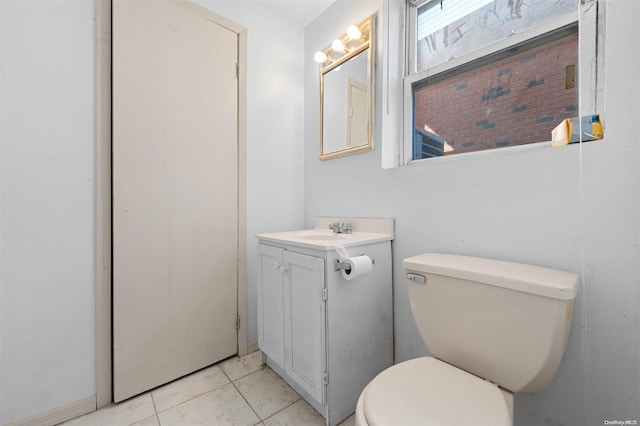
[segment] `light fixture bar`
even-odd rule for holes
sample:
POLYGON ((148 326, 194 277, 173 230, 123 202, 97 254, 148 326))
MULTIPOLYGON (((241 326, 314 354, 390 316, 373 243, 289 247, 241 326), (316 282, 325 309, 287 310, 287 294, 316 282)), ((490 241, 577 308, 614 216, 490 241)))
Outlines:
POLYGON ((314 55, 314 61, 320 64, 322 68, 329 66, 342 58, 351 54, 356 51, 362 50, 364 46, 369 44, 370 34, 372 23, 371 17, 356 25, 351 25, 347 28, 345 33, 333 41, 330 46, 321 51, 317 51, 314 55))

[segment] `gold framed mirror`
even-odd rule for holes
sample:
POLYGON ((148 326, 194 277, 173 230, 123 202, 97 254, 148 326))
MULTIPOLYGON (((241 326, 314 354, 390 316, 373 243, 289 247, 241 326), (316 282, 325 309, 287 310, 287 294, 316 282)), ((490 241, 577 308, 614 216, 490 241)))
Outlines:
POLYGON ((373 147, 373 113, 374 52, 373 48, 374 36, 374 16, 371 16, 357 25, 351 25, 343 35, 333 41, 333 43, 322 51, 316 52, 314 59, 320 64, 320 135, 319 158, 323 160, 369 150, 373 147))

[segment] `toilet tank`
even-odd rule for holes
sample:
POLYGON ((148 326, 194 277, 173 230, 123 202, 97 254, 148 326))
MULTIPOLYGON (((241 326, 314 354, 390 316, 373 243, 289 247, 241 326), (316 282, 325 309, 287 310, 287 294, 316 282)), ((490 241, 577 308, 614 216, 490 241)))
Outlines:
POLYGON ((466 371, 495 383, 513 392, 537 392, 543 390, 553 379, 566 349, 570 333, 573 302, 578 290, 578 275, 536 266, 486 259, 454 255, 427 253, 404 260, 411 306, 415 321, 427 347, 433 356, 466 371))

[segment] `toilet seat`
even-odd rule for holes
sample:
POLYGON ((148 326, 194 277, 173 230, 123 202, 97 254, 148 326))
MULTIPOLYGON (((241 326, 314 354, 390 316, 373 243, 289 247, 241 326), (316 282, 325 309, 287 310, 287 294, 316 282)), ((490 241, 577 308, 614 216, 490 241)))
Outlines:
POLYGON ((369 384, 360 397, 356 414, 357 424, 380 425, 463 425, 512 426, 512 415, 503 391, 495 385, 464 371, 431 357, 423 357, 400 363, 383 371, 369 384))

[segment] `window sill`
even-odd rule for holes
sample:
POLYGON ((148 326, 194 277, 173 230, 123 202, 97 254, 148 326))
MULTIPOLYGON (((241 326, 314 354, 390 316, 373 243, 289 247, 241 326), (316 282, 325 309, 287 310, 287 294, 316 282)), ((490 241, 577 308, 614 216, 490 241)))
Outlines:
POLYGON ((510 155, 525 151, 529 151, 541 149, 552 148, 552 144, 550 140, 545 142, 540 142, 523 145, 478 151, 451 155, 414 160, 410 160, 404 166, 414 167, 429 164, 436 164, 454 161, 460 161, 467 160, 471 158, 480 158, 492 156, 510 155))

